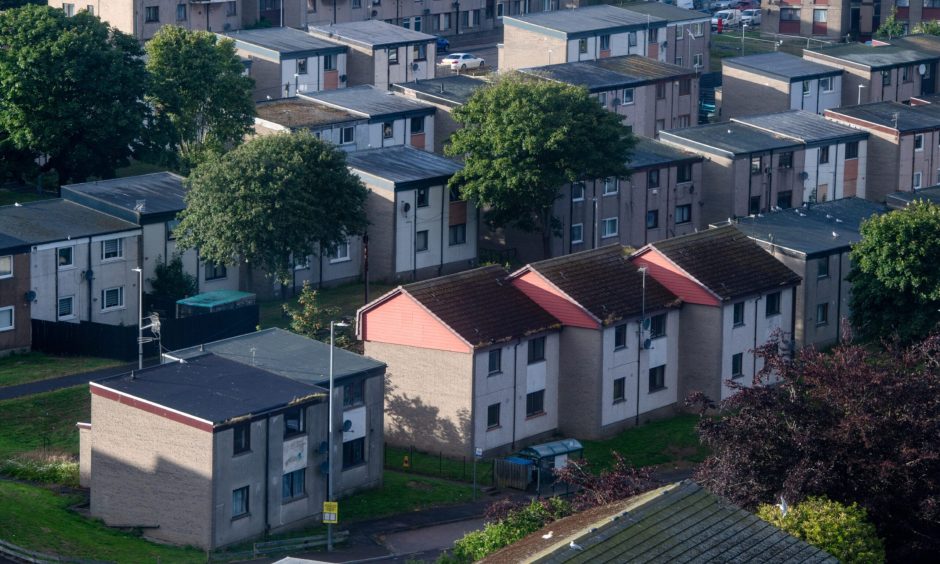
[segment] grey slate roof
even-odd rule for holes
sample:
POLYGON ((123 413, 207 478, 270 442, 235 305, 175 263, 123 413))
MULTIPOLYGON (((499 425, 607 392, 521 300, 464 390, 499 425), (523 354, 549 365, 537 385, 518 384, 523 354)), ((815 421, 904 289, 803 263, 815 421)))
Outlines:
POLYGON ((283 59, 291 59, 307 57, 319 54, 340 53, 348 51, 347 46, 321 39, 303 31, 288 27, 273 27, 261 29, 239 30, 224 34, 225 37, 235 40, 237 48, 252 52, 256 54, 283 59))
POLYGON ((385 117, 426 115, 435 113, 436 107, 418 101, 409 99, 375 87, 370 84, 299 96, 301 100, 306 99, 339 109, 363 115, 372 118, 385 117))
POLYGON ((91 236, 138 229, 138 225, 63 199, 52 199, 17 205, 0 206, 0 243, 4 248, 28 245, 36 245, 74 238, 91 236))
POLYGON ((886 203, 889 208, 894 209, 903 209, 910 203, 917 200, 923 200, 931 202, 940 206, 940 185, 925 188, 912 192, 895 192, 887 196, 886 203))
POLYGON ((676 148, 646 137, 637 137, 638 141, 633 150, 629 166, 632 170, 639 170, 651 168, 658 168, 670 164, 686 162, 694 162, 703 160, 702 156, 676 148))
POLYGON ((854 42, 832 46, 804 49, 804 57, 812 58, 816 56, 838 61, 844 61, 859 67, 865 67, 874 70, 923 62, 935 61, 940 59, 940 53, 927 51, 908 44, 900 43, 896 45, 874 46, 854 42))
POLYGON ((345 43, 374 48, 379 47, 389 47, 408 44, 421 43, 428 43, 435 41, 435 37, 430 35, 383 22, 382 20, 368 20, 354 21, 323 25, 313 25, 307 26, 310 32, 322 37, 345 43))
POLYGON ((520 72, 546 79, 586 87, 591 93, 626 87, 636 87, 646 84, 687 76, 694 76, 694 72, 689 69, 637 55, 627 55, 588 61, 579 61, 522 69, 520 72))
POLYGON ((834 117, 845 116, 880 126, 904 132, 910 132, 940 128, 940 107, 930 104, 919 106, 911 106, 895 102, 877 102, 873 103, 854 106, 847 106, 827 110, 827 114, 834 117))
POLYGON ((701 150, 707 152, 724 156, 733 156, 779 149, 800 147, 800 143, 779 135, 774 135, 736 122, 726 122, 698 126, 682 129, 666 131, 660 131, 659 136, 660 140, 666 140, 686 146, 690 149, 701 150))
POLYGON ((351 122, 363 122, 367 116, 357 115, 345 110, 323 105, 306 98, 291 97, 256 103, 256 118, 271 122, 293 130, 302 129, 311 129, 331 124, 351 122))
POLYGON ((886 213, 887 209, 884 205, 858 198, 845 198, 805 207, 782 210, 761 215, 738 218, 736 228, 750 238, 804 255, 807 259, 847 250, 861 239, 859 231, 862 221, 874 215, 886 213))
POLYGON ((170 172, 161 172, 149 174, 61 186, 62 198, 118 217, 137 224, 148 223, 147 219, 162 220, 174 216, 185 208, 185 196, 188 191, 183 182, 185 178, 170 172), (143 209, 136 210, 138 202, 143 202, 143 209))
MULTIPOLYGON (((185 359, 198 357, 208 352, 232 362, 263 370, 308 385, 327 385, 329 377, 329 345, 325 343, 277 328, 272 328, 172 352, 172 356, 185 359)), ((369 377, 384 374, 385 364, 355 353, 337 348, 334 352, 334 380, 359 377, 369 377)))
POLYGON ((834 142, 844 142, 868 138, 868 133, 827 119, 817 114, 800 110, 789 110, 783 112, 735 118, 732 121, 797 140, 812 146, 816 144, 830 144, 834 142))
POLYGON ((814 62, 783 52, 768 53, 723 59, 722 63, 723 67, 739 69, 765 76, 785 80, 791 83, 821 77, 842 75, 843 69, 814 62))
POLYGON ((648 26, 652 28, 665 27, 666 23, 664 19, 604 4, 579 8, 571 10, 562 10, 536 13, 523 16, 503 16, 503 26, 517 27, 540 33, 545 33, 570 39, 586 36, 595 32, 604 31, 610 33, 644 29, 648 26))
POLYGON ((370 177, 385 180, 392 184, 396 190, 441 184, 446 182, 451 176, 462 168, 461 164, 453 160, 408 146, 394 146, 351 152, 346 157, 347 165, 366 180, 370 177))
POLYGON ((97 381, 99 385, 117 391, 220 425, 234 418, 287 407, 293 402, 302 401, 325 395, 325 391, 245 364, 236 362, 211 354, 206 354, 185 361, 169 363, 136 372, 132 378, 129 374, 97 381))
POLYGON ((669 22, 681 22, 699 20, 710 20, 711 15, 699 11, 689 10, 661 2, 653 1, 635 2, 619 4, 617 5, 623 9, 664 19, 669 22))
POLYGON ((412 91, 418 99, 454 108, 465 104, 476 91, 491 84, 486 80, 465 75, 454 75, 445 77, 415 81, 392 85, 392 90, 399 92, 412 91))

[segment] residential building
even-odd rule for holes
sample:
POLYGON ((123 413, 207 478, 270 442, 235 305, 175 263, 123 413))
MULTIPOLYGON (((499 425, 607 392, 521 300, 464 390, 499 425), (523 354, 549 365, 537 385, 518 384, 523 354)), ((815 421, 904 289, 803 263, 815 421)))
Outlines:
POLYGON ((586 61, 563 63, 546 66, 520 69, 523 73, 545 79, 586 87, 603 107, 623 116, 623 120, 636 134, 653 138, 658 131, 690 126, 697 122, 699 91, 699 79, 691 70, 638 55, 626 55, 586 61))
POLYGON ((530 264, 512 274, 512 284, 560 321, 563 326, 560 336, 560 378, 564 393, 559 396, 560 430, 564 435, 592 439, 608 436, 636 423, 675 414, 677 400, 680 302, 672 293, 629 261, 629 250, 618 244, 530 264))
POLYGON ((834 122, 816 114, 798 110, 736 118, 735 122, 801 142, 804 148, 803 189, 800 202, 820 202, 857 196, 861 198, 866 198, 866 184, 869 135, 864 131, 834 122))
POLYGON ((484 79, 459 74, 452 76, 394 84, 391 89, 396 93, 437 107, 434 123, 434 152, 441 154, 450 137, 460 126, 452 117, 451 112, 456 108, 465 104, 476 91, 486 86, 490 83, 484 79))
POLYGON ((778 51, 770 53, 723 59, 722 64, 722 95, 721 116, 724 120, 742 116, 780 112, 788 110, 801 110, 821 114, 827 109, 842 106, 842 70, 778 51))
POLYGON ((679 341, 683 353, 679 358, 678 399, 698 390, 717 402, 730 396, 736 391, 728 382, 751 387, 764 364, 754 351, 776 336, 782 340, 781 346, 788 349, 795 333, 794 306, 800 277, 731 225, 653 243, 638 250, 632 258, 635 264, 646 267, 650 276, 682 300, 679 341))
POLYGON ((63 9, 67 15, 73 15, 81 10, 87 10, 122 32, 132 35, 141 41, 149 41, 164 25, 173 25, 192 30, 223 32, 250 27, 263 21, 275 27, 288 27, 301 28, 306 25, 306 8, 304 0, 233 0, 229 1, 179 0, 99 0, 86 4, 60 0, 50 0, 49 6, 63 9))
POLYGON ((30 247, 25 241, 0 233, 0 357, 13 353, 27 352, 31 345, 31 312, 30 247))
POLYGON ((419 32, 423 31, 443 36, 450 36, 494 29, 504 12, 508 14, 514 6, 518 14, 521 8, 519 0, 511 4, 508 0, 497 7, 495 0, 463 0, 457 6, 451 3, 429 2, 381 2, 381 0, 352 0, 348 2, 335 3, 330 0, 307 0, 308 22, 313 25, 323 26, 332 23, 340 23, 371 19, 379 20, 419 32))
MULTIPOLYGON (((819 2, 812 0, 779 0, 764 4, 760 31, 775 34, 791 35, 843 41, 850 35, 852 40, 857 41, 863 36, 870 37, 877 27, 872 28, 871 11, 872 4, 860 4, 846 0, 819 2), (865 13, 866 5, 870 15, 866 21, 860 17, 860 10, 865 13)), ((889 10, 883 12, 884 16, 890 14, 889 10)))
POLYGON ((229 32, 225 36, 235 41, 238 54, 250 61, 249 76, 255 80, 253 95, 255 101, 276 98, 285 98, 295 96, 299 93, 312 93, 346 87, 346 61, 348 47, 318 38, 303 31, 291 28, 267 28, 229 32))
POLYGON ((842 106, 885 101, 908 102, 913 96, 934 94, 937 90, 938 63, 940 55, 935 48, 929 49, 918 43, 895 40, 890 44, 879 44, 875 46, 858 43, 840 44, 828 47, 805 49, 803 53, 804 59, 844 70, 842 81, 842 106))
POLYGON ((348 46, 347 86, 370 85, 386 91, 394 83, 431 78, 435 77, 436 65, 436 41, 435 36, 376 20, 364 20, 324 25, 311 25, 308 30, 313 36, 348 46))
POLYGON ((370 223, 368 231, 368 272, 370 279, 387 280, 417 279, 448 274, 476 266, 479 213, 472 203, 461 199, 458 192, 447 186, 450 177, 463 167, 460 163, 431 153, 404 146, 353 152, 346 159, 350 170, 359 177, 370 191, 367 203, 367 213, 370 223))
POLYGON ((357 335, 364 342, 365 354, 387 364, 389 377, 386 392, 386 437, 390 444, 412 447, 449 456, 473 456, 478 448, 486 455, 510 451, 556 433, 559 425, 559 321, 536 304, 510 281, 506 269, 495 265, 398 287, 358 311, 357 335))
POLYGON ((499 50, 499 70, 504 71, 562 63, 599 59, 614 56, 637 54, 661 61, 666 61, 666 50, 661 44, 666 41, 667 20, 661 18, 604 4, 568 10, 551 11, 519 16, 506 16, 502 17, 504 29, 503 43, 499 50))
POLYGON ((895 192, 887 197, 885 202, 888 208, 892 210, 904 209, 912 202, 918 200, 924 200, 935 204, 940 205, 940 186, 930 186, 932 187, 922 189, 916 192, 904 191, 895 192))
POLYGON ((881 102, 827 110, 826 117, 840 123, 866 131, 870 134, 866 199, 883 203, 888 195, 897 191, 915 191, 940 182, 940 107, 933 105, 910 106, 894 102, 881 102))
POLYGON ((886 212, 884 205, 853 197, 798 208, 738 219, 735 226, 804 280, 796 292, 794 344, 798 349, 807 346, 822 348, 841 342, 843 326, 850 317, 850 297, 851 285, 846 278, 851 270, 850 252, 852 245, 860 241, 860 224, 874 215, 886 212))
MULTIPOLYGON (((52 322, 92 322, 111 325, 138 325, 138 275, 131 269, 139 265, 139 240, 141 229, 135 224, 63 199, 55 199, 0 207, 0 241, 4 241, 2 246, 24 252, 29 249, 29 295, 14 296, 12 315, 15 324, 24 318, 16 309, 29 307, 31 319, 52 322), (28 306, 21 301, 31 302, 28 306)), ((24 269, 23 259, 17 263, 24 269)), ((21 283, 17 280, 15 286, 19 289, 21 283)))
POLYGON ((156 266, 179 255, 185 272, 195 278, 198 293, 222 290, 238 290, 240 281, 238 264, 220 265, 202 260, 197 249, 182 251, 177 249, 174 231, 179 222, 177 216, 186 207, 185 198, 188 190, 182 177, 170 172, 162 172, 149 174, 61 186, 61 198, 133 224, 140 228, 140 262, 143 272, 144 292, 153 292, 153 282, 156 266))
POLYGON ((775 207, 788 208, 800 204, 804 188, 805 151, 802 142, 735 122, 703 125, 691 128, 660 132, 659 140, 667 144, 705 157, 702 179, 705 193, 701 195, 703 224, 714 223, 730 218, 766 212, 775 207))
POLYGON ((680 66, 704 73, 710 72, 710 48, 711 36, 710 16, 700 11, 686 9, 665 2, 649 1, 622 3, 617 5, 627 10, 663 19, 667 22, 665 30, 665 37, 660 39, 665 46, 665 61, 680 66))

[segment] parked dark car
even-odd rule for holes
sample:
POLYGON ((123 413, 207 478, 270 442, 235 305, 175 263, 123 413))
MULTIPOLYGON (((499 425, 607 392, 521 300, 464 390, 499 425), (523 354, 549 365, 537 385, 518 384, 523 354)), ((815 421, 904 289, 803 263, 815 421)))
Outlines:
POLYGON ((436 48, 437 52, 447 52, 449 49, 450 43, 448 39, 444 37, 438 36, 436 39, 436 48))

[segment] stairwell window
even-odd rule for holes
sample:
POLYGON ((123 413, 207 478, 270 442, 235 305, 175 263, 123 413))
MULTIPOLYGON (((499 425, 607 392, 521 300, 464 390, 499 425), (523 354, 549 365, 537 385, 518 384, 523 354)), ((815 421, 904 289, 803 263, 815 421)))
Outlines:
POLYGON ((545 390, 541 390, 529 393, 526 397, 526 417, 532 417, 542 415, 545 413, 544 408, 544 396, 545 390))
POLYGON ((487 412, 487 429, 494 429, 500 427, 500 403, 488 405, 487 412))
POLYGON ((249 486, 244 487, 233 490, 232 497, 232 519, 245 516, 249 514, 249 486))
POLYGON ((745 325, 745 302, 738 302, 733 305, 733 325, 736 327, 745 325))
POLYGON ((678 224, 689 223, 691 219, 692 208, 690 203, 685 205, 681 205, 676 207, 675 216, 675 222, 678 226, 678 224))
POLYGON ((176 17, 177 21, 182 22, 187 20, 187 4, 177 4, 176 11, 176 17))
POLYGON ((570 235, 572 244, 583 243, 583 223, 579 223, 571 226, 571 231, 570 235))
POLYGON ((845 148, 845 159, 857 159, 859 152, 859 143, 856 141, 852 142, 846 143, 845 148))
POLYGON ((779 168, 793 168, 793 152, 785 152, 780 154, 779 161, 779 168))
POLYGON ((73 267, 73 247, 70 246, 68 247, 57 248, 58 264, 58 268, 63 269, 73 267))
POLYGON ((365 437, 360 437, 360 438, 344 442, 343 445, 343 468, 346 469, 362 464, 366 462, 365 455, 365 437))
POLYGON ((588 45, 587 40, 586 38, 583 38, 579 39, 578 44, 579 54, 586 54, 588 51, 588 45))
POLYGON ((305 468, 300 469, 283 475, 282 480, 282 501, 289 501, 301 497, 305 494, 305 468))
POLYGON ((743 376, 743 353, 737 353, 732 355, 731 364, 731 377, 734 379, 739 378, 743 376))
POLYGON ((610 50, 610 34, 600 35, 600 49, 604 51, 610 50))
POLYGON ((308 74, 308 58, 301 58, 296 60, 296 73, 299 75, 304 75, 308 74))
POLYGON ((666 330, 667 314, 660 314, 650 318, 650 339, 654 339, 661 338, 666 336, 666 330))
POLYGON ((769 317, 780 314, 781 310, 781 292, 775 292, 767 295, 765 298, 765 317, 769 317))
POLYGON ((286 410, 283 415, 284 421, 284 438, 286 438, 305 433, 305 409, 302 407, 295 407, 286 410))
POLYGON ((665 383, 664 379, 665 375, 665 364, 649 369, 649 392, 651 393, 665 389, 665 383))
POLYGON ((585 185, 579 182, 571 185, 571 189, 572 199, 573 202, 583 201, 585 196, 585 185))
POLYGON ((924 145, 924 134, 916 134, 914 137, 914 147, 915 151, 923 151, 924 145))
POLYGON ((614 331, 614 349, 616 350, 626 348, 627 332, 627 324, 623 324, 615 326, 614 331))
POLYGON ((829 304, 827 303, 817 304, 816 313, 816 326, 823 326, 828 324, 828 318, 829 304))
POLYGON ((527 360, 529 365, 545 361, 545 351, 546 337, 542 336, 529 340, 527 348, 527 360))
POLYGON ((230 1, 226 3, 226 16, 232 17, 237 15, 237 1, 230 1))
POLYGON ((428 251, 429 243, 428 230, 421 230, 416 233, 415 242, 415 248, 416 252, 428 251))
POLYGON ((501 373, 501 354, 502 350, 497 348, 489 351, 488 354, 488 375, 492 375, 501 373))
POLYGON ((625 377, 624 377, 614 379, 613 384, 613 404, 624 402, 626 398, 625 391, 625 377))
POLYGON ((365 380, 360 380, 343 386, 343 405, 344 409, 356 407, 365 404, 365 380))
POLYGON ((242 423, 233 427, 233 455, 237 455, 246 452, 250 452, 250 423, 242 423))
POLYGON ((819 147, 819 164, 828 164, 829 162, 830 153, 829 146, 819 147))

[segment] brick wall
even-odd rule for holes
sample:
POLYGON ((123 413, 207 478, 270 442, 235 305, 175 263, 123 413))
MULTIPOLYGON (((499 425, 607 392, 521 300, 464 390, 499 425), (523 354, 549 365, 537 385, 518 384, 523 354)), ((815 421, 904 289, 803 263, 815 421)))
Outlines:
POLYGON ((786 111, 790 109, 790 83, 746 71, 725 66, 722 70, 722 93, 721 120, 726 121, 738 117, 786 111))

